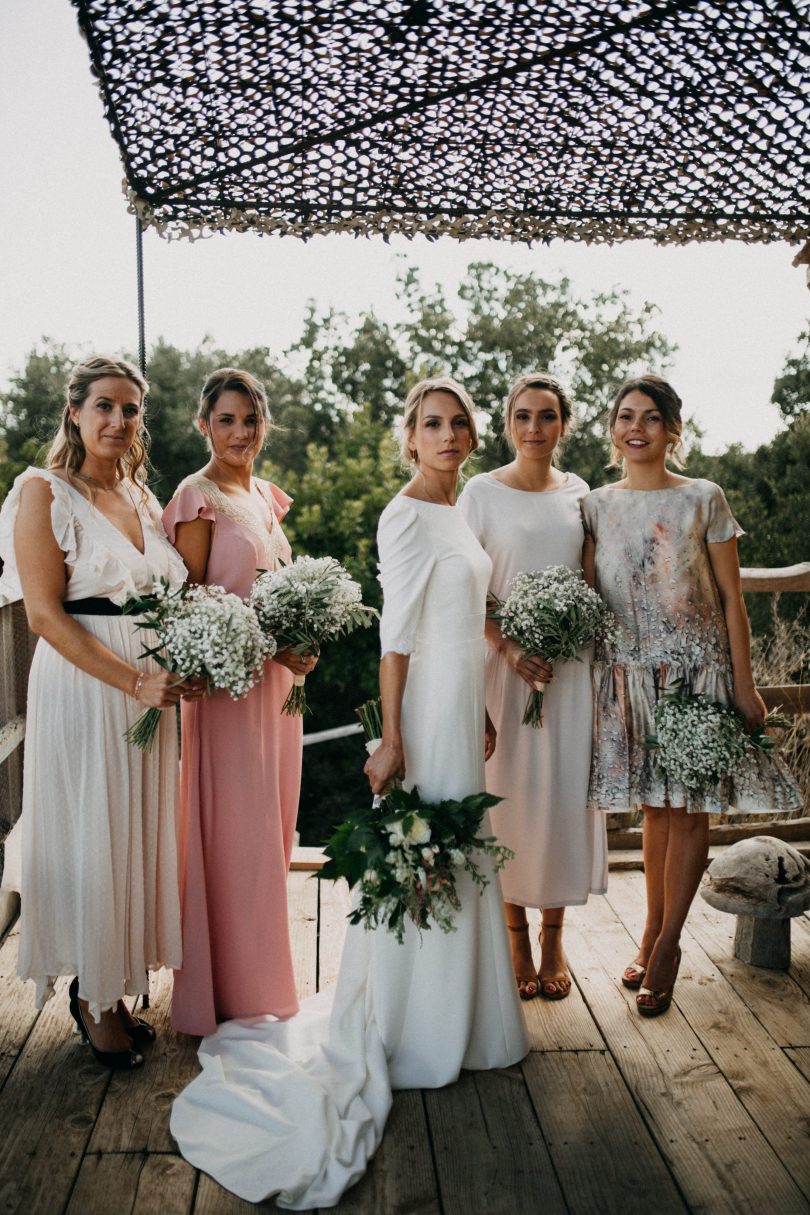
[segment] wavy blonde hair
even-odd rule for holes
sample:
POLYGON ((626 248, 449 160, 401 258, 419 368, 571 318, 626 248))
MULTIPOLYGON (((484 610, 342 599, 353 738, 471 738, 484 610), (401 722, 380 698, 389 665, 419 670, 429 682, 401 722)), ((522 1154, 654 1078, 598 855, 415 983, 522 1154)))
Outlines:
POLYGON ((136 437, 132 445, 116 462, 116 472, 119 479, 129 479, 142 489, 146 481, 149 438, 145 423, 144 399, 148 391, 148 383, 137 368, 128 361, 105 355, 95 355, 75 365, 72 370, 66 388, 66 399, 61 419, 47 455, 46 468, 64 470, 68 480, 76 486, 80 484, 89 490, 92 498, 94 482, 80 472, 87 455, 78 425, 71 418, 71 410, 80 410, 96 381, 108 377, 127 379, 137 388, 140 396, 141 416, 136 437))
POLYGON ((475 451, 479 444, 479 440, 472 399, 463 386, 450 377, 435 377, 419 381, 409 392, 405 401, 401 426, 399 449, 401 460, 410 467, 418 467, 418 456, 410 451, 409 442, 415 430, 422 404, 426 396, 433 392, 444 392, 456 398, 469 423, 471 439, 471 452, 475 451))

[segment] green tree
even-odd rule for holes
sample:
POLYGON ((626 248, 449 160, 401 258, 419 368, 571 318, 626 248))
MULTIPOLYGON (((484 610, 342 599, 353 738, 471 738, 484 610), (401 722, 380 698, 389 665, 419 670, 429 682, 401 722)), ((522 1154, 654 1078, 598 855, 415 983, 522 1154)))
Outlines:
POLYGON ((5 497, 15 478, 30 464, 41 462, 58 424, 64 406, 66 379, 74 360, 63 345, 44 338, 41 345, 31 350, 21 371, 11 377, 9 387, 0 397, 0 429, 2 433, 3 449, 0 465, 0 501, 5 497))
POLYGON ((810 410, 810 325, 799 335, 798 341, 799 349, 796 354, 788 357, 781 375, 775 381, 772 398, 772 402, 779 408, 786 420, 810 410))

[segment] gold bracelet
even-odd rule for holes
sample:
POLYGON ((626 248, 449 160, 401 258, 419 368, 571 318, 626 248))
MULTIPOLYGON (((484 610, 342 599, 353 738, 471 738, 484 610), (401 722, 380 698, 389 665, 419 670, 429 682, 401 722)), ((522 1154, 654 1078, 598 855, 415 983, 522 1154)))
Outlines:
POLYGON ((136 702, 139 698, 139 694, 145 678, 144 674, 139 673, 136 678, 132 695, 136 702))

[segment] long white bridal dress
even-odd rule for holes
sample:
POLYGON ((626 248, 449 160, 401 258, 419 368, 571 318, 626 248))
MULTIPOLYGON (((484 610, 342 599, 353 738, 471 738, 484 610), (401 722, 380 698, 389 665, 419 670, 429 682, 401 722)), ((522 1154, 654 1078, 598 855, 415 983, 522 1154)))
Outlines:
MULTIPOLYGON (((239 1196, 254 1202, 273 1195, 280 1206, 296 1210, 331 1206, 361 1176, 380 1141, 391 1102, 391 1089, 440 1087, 457 1079, 461 1069, 503 1068, 523 1058, 528 1044, 514 979, 497 878, 480 894, 466 876, 458 883, 462 904, 453 933, 418 932, 408 923, 403 944, 385 931, 348 927, 337 986, 303 1003, 300 1013, 286 1022, 261 1019, 228 1022, 200 1044, 202 1072, 175 1100, 170 1126, 185 1157, 239 1196)), ((382 514, 378 534, 384 606, 381 628, 382 650, 411 655, 402 715, 408 788, 416 784, 426 799, 459 798, 484 789, 484 610, 491 565, 458 509, 397 496, 382 514)))

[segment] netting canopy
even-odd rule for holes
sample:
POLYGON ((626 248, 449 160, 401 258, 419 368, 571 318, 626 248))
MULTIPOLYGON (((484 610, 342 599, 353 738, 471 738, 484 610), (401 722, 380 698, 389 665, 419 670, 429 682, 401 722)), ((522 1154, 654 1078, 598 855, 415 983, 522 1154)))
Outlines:
POLYGON ((238 228, 305 237, 329 231, 536 240, 560 238, 599 242, 648 237, 660 242, 725 239, 798 241, 810 236, 808 100, 806 90, 810 60, 810 0, 730 0, 633 3, 625 0, 74 0, 124 167, 132 206, 143 222, 172 237, 238 228))

